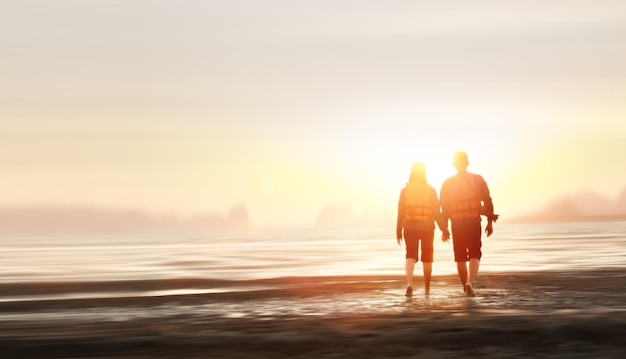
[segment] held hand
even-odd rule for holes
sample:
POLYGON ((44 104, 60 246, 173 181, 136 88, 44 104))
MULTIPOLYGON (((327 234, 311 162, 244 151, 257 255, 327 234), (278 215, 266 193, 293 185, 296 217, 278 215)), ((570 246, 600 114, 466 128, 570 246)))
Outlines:
POLYGON ((485 229, 485 234, 486 232, 487 237, 491 236, 493 232, 493 226, 491 221, 489 221, 485 229))
POLYGON ((446 231, 447 232, 442 233, 442 237, 441 238, 442 242, 448 242, 450 237, 450 233, 446 231))

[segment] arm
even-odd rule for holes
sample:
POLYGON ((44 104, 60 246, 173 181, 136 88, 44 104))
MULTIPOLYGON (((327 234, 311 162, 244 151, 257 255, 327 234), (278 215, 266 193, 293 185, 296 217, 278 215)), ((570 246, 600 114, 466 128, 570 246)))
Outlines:
MULTIPOLYGON (((449 216, 447 212, 444 212, 443 207, 443 203, 438 200, 437 197, 436 192, 432 191, 434 192, 434 197, 436 205, 433 209, 433 213, 435 213, 435 219, 439 228, 442 232, 442 236, 441 238, 443 242, 447 242, 450 237, 450 233, 448 229, 449 216)), ((442 185, 441 193, 443 198, 444 189, 442 185)))
POLYGON ((485 231, 488 237, 493 233, 493 222, 496 222, 499 216, 500 215, 494 214, 494 207, 493 203, 488 186, 486 182, 482 176, 478 176, 481 200, 483 203, 483 213, 481 213, 487 217, 487 225, 485 231))
POLYGON ((441 206, 436 193, 434 189, 432 189, 431 194, 431 203, 433 204, 432 209, 433 216, 438 227, 442 232, 444 236, 449 237, 447 222, 445 222, 441 213, 441 206))
POLYGON ((405 204, 404 195, 405 192, 403 188, 400 193, 398 204, 397 224, 396 227, 396 237, 398 244, 400 244, 402 239, 402 235, 403 223, 405 212, 405 207, 404 202, 405 204))
POLYGON ((442 218, 443 222, 447 224, 450 218, 449 210, 448 205, 449 201, 448 196, 448 192, 446 184, 446 182, 445 181, 441 188, 440 193, 440 199, 442 218))

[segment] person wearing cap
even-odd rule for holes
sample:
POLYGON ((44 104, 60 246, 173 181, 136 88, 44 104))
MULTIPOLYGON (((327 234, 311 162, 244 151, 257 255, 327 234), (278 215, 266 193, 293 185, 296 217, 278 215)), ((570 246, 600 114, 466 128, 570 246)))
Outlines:
POLYGON ((398 211, 396 231, 397 242, 400 246, 404 235, 406 251, 405 260, 405 267, 407 286, 405 295, 409 297, 413 295, 413 275, 415 264, 420 257, 418 252, 421 242, 421 260, 423 265, 424 283, 424 291, 427 296, 430 291, 430 284, 434 251, 433 243, 434 239, 435 221, 443 234, 442 238, 448 239, 450 235, 441 215, 440 204, 435 189, 430 186, 426 179, 426 169, 423 163, 417 162, 412 165, 408 183, 401 191, 398 204, 398 211))
POLYGON ((474 296, 474 282, 478 274, 480 262, 482 255, 481 249, 482 245, 481 238, 482 234, 481 221, 481 214, 487 218, 485 232, 488 238, 493 232, 493 223, 498 219, 498 215, 494 214, 494 208, 488 185, 482 176, 468 172, 467 168, 469 164, 468 155, 464 152, 458 152, 454 155, 453 164, 458 173, 443 182, 440 193, 443 220, 447 223, 451 220, 451 227, 454 255, 459 277, 462 283, 464 292, 468 296, 474 296))

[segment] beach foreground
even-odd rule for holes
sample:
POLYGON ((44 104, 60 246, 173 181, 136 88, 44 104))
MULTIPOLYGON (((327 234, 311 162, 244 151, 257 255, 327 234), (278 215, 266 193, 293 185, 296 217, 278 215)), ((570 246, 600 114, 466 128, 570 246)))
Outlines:
POLYGON ((399 358, 461 358, 472 357, 495 358, 626 358, 626 268, 582 272, 482 273, 476 285, 476 298, 464 297, 456 276, 433 277, 430 297, 424 295, 419 281, 413 298, 405 298, 403 276, 301 277, 245 281, 193 280, 156 280, 137 291, 137 284, 132 282, 100 283, 91 287, 85 284, 30 285, 0 284, 0 295, 30 295, 29 299, 0 301, 0 350, 6 358, 399 358), (96 290, 119 293, 98 298, 96 290), (53 297, 61 293, 67 294, 64 298, 53 297))

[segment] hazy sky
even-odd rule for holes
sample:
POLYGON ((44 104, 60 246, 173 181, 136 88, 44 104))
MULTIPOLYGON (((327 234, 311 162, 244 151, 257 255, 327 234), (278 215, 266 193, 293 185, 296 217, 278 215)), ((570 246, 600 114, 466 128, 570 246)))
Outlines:
POLYGON ((245 203, 252 221, 260 225, 305 225, 313 223, 318 212, 326 205, 349 206, 360 217, 393 225, 398 195, 413 161, 425 161, 434 188, 454 171, 450 160, 456 150, 468 151, 471 171, 483 174, 490 186, 497 211, 507 216, 524 213, 562 195, 586 189, 614 198, 626 184, 626 64, 626 3, 622 1, 431 1, 360 0, 96 1, 1 1, 0 9, 0 206, 90 204, 111 207, 129 207, 188 215, 205 211, 225 212, 233 205, 245 203))

